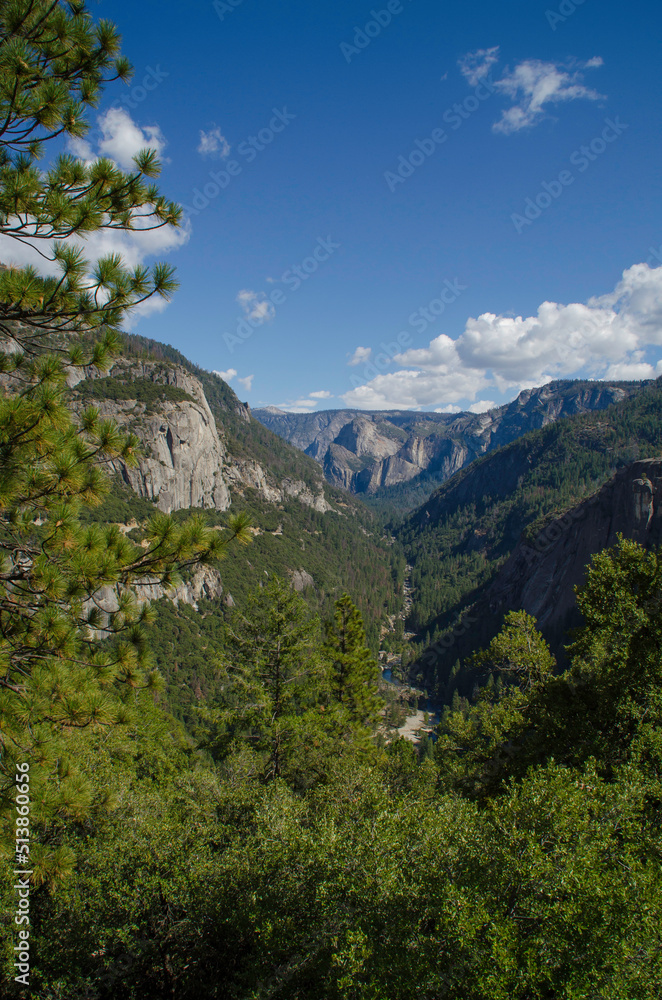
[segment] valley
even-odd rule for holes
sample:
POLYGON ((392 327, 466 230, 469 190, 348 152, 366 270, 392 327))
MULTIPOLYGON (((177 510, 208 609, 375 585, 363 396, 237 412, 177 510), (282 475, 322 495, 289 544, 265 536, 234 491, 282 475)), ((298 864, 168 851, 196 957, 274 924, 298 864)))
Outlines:
POLYGON ((508 444, 529 431, 542 428, 565 417, 603 409, 637 394, 643 388, 641 383, 598 383, 569 381, 550 383, 537 389, 523 391, 512 403, 481 414, 448 414, 408 411, 321 411, 311 414, 283 413, 274 407, 255 411, 254 416, 268 428, 316 460, 330 483, 362 497, 374 505, 406 511, 425 501, 432 490, 482 455, 508 444))
POLYGON ((346 4, 123 4, 122 0, 0 0, 0 998, 22 1000, 660 1000, 662 982, 662 256, 655 219, 659 193, 656 16, 607 2, 565 12, 391 1, 359 16, 346 4), (557 172, 574 148, 578 170, 557 172))
POLYGON ((206 582, 174 602, 158 588, 150 593, 160 609, 150 640, 165 680, 177 677, 176 695, 167 695, 169 708, 190 721, 196 702, 213 696, 215 690, 207 660, 228 609, 246 598, 252 587, 274 574, 289 580, 314 609, 326 614, 343 588, 348 588, 364 617, 369 642, 386 663, 442 704, 450 705, 456 692, 466 700, 483 680, 469 665, 472 656, 496 635, 507 612, 522 609, 534 614, 560 663, 569 628, 579 625, 572 588, 581 582, 592 554, 614 544, 619 532, 648 546, 658 544, 657 511, 642 533, 634 499, 628 512, 628 482, 639 479, 648 460, 654 481, 662 429, 662 391, 659 383, 557 383, 522 393, 513 403, 487 414, 369 413, 329 411, 314 414, 252 413, 219 377, 203 371, 166 345, 127 335, 123 357, 106 376, 76 383, 71 390, 75 405, 96 404, 104 415, 137 434, 143 448, 136 469, 114 461, 112 496, 91 516, 136 524, 155 508, 183 517, 196 508, 205 510, 208 523, 222 529, 225 511, 247 514, 253 523, 251 552, 232 551, 206 582), (418 473, 390 464, 394 482, 370 491, 359 487, 365 468, 348 478, 329 473, 329 457, 343 447, 353 462, 399 462, 406 448, 423 462, 421 445, 451 456, 450 465, 434 463, 418 473), (608 489, 619 489, 619 517, 609 519, 608 489), (411 509, 420 490, 428 491, 424 503, 411 509), (578 552, 571 567, 565 550, 578 552))

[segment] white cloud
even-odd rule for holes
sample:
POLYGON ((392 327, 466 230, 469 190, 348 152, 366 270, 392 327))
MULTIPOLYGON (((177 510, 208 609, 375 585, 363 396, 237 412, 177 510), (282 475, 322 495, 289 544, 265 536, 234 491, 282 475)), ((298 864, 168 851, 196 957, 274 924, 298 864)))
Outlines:
MULTIPOLYGON (((126 266, 133 268, 145 262, 147 258, 168 253, 184 245, 190 237, 190 225, 187 221, 179 229, 171 226, 148 230, 150 219, 134 219, 135 229, 131 231, 101 230, 82 236, 71 237, 65 242, 83 248, 86 258, 93 263, 99 258, 113 254, 120 254, 126 266)), ((135 167, 131 159, 139 150, 149 147, 161 153, 165 145, 165 140, 158 126, 138 127, 124 109, 112 108, 98 118, 98 131, 85 140, 70 140, 68 144, 72 154, 89 163, 101 156, 108 156, 120 167, 130 170, 135 167), (96 150, 91 143, 96 140, 96 150)), ((34 240, 34 245, 17 241, 3 234, 0 238, 0 261, 18 266, 33 265, 41 275, 60 276, 61 270, 53 261, 42 255, 51 253, 49 243, 34 240)), ((158 296, 153 296, 145 302, 133 308, 124 321, 124 328, 132 329, 140 318, 163 311, 168 306, 168 301, 158 296)), ((146 207, 140 210, 140 216, 146 212, 146 207)))
POLYGON ((467 320, 463 331, 456 340, 442 333, 425 348, 406 351, 394 358, 402 370, 381 375, 342 396, 346 406, 366 409, 415 408, 438 408, 438 412, 454 412, 449 408, 463 401, 470 403, 489 387, 514 396, 522 389, 541 385, 555 378, 581 377, 600 379, 640 379, 662 374, 662 363, 655 369, 644 359, 647 348, 662 348, 662 267, 650 268, 648 264, 637 264, 625 271, 613 292, 578 303, 563 304, 544 302, 533 317, 516 317, 487 313, 467 320))
MULTIPOLYGON (((141 149, 152 148, 160 156, 166 144, 165 139, 158 125, 141 127, 135 123, 128 112, 121 108, 111 108, 99 117, 98 124, 101 133, 98 143, 96 155, 112 158, 123 169, 130 170, 134 168, 133 158, 141 149)), ((87 160, 94 157, 94 153, 87 142, 83 141, 82 145, 72 144, 76 155, 86 154, 81 157, 87 160)))
POLYGON ((203 156, 217 156, 221 158, 225 158, 229 155, 231 148, 225 137, 223 136, 220 128, 215 127, 206 132, 200 129, 200 140, 196 151, 203 156))
POLYGON ((355 366, 369 361, 372 355, 372 348, 364 347, 358 346, 354 353, 347 362, 348 366, 355 366))
POLYGON ((312 392, 305 396, 292 401, 276 404, 277 408, 286 412, 299 413, 309 413, 315 411, 320 400, 331 397, 331 393, 324 391, 312 392))
POLYGON ((297 413, 306 413, 313 412, 317 405, 317 400, 306 398, 301 398, 293 402, 277 404, 277 408, 286 412, 297 413))
POLYGON ((237 370, 231 368, 226 371, 213 371, 213 374, 215 374, 228 383, 238 374, 237 370))
MULTIPOLYGON (((70 237, 66 242, 72 245, 82 247, 87 260, 94 263, 98 258, 120 253, 126 266, 133 268, 144 262, 147 258, 168 253, 184 245, 190 237, 190 223, 186 222, 179 229, 169 226, 153 230, 143 228, 148 222, 136 220, 136 229, 132 231, 101 230, 88 234, 85 238, 78 236, 70 237)), ((49 246, 39 242, 40 253, 33 244, 19 242, 6 235, 0 235, 0 260, 8 265, 22 266, 31 265, 43 276, 61 276, 61 271, 55 262, 41 255, 49 252, 49 246)), ((126 316, 123 325, 126 330, 132 330, 140 319, 155 313, 163 312, 168 307, 168 301, 160 296, 153 296, 139 305, 134 306, 126 316)))
POLYGON ((468 411, 474 414, 478 414, 486 412, 494 408, 498 405, 495 401, 487 400, 482 400, 472 404, 468 407, 468 411))
POLYGON ((629 363, 625 362, 612 365, 608 368, 605 377, 611 380, 618 380, 627 381, 653 379, 656 378, 656 371, 651 364, 643 362, 635 362, 629 363))
POLYGON ((593 100, 601 99, 602 95, 584 85, 582 70, 598 68, 603 65, 603 59, 596 57, 581 65, 573 72, 559 64, 530 59, 517 64, 512 72, 507 72, 495 85, 497 90, 512 99, 513 105, 503 112, 501 119, 492 126, 494 131, 509 134, 534 125, 543 118, 547 105, 580 99, 593 100))
POLYGON ((449 404, 444 407, 435 408, 434 412, 439 413, 454 414, 462 412, 460 407, 453 404, 449 404))
POLYGON ((242 378, 238 378, 238 383, 246 390, 244 391, 250 392, 252 388, 252 384, 255 376, 253 374, 242 378))
POLYGON ((476 87, 484 78, 488 76, 493 65, 498 62, 500 47, 496 46, 488 49, 480 49, 472 53, 468 53, 457 61, 463 75, 471 87, 476 87))
POLYGON ((454 403, 467 398, 474 399, 477 392, 487 387, 490 383, 484 374, 462 371, 436 372, 404 370, 397 372, 380 375, 365 385, 352 390, 341 397, 348 408, 369 409, 403 409, 434 408, 441 405, 446 401, 454 403))
POLYGON ((241 306, 247 318, 247 319, 261 323, 271 320, 275 314, 275 309, 272 303, 268 301, 263 293, 259 293, 249 290, 243 290, 238 293, 236 300, 241 306))

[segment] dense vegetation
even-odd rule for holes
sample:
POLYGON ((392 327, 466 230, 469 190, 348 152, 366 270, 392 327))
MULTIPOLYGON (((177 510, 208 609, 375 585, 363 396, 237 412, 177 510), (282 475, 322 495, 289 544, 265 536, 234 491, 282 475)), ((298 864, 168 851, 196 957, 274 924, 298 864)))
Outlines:
POLYGON ((525 528, 532 537, 546 523, 597 490, 620 467, 639 458, 657 457, 661 452, 662 430, 662 380, 658 380, 630 399, 602 411, 569 418, 523 436, 515 442, 480 459, 458 473, 431 496, 424 506, 399 524, 395 531, 412 568, 413 604, 407 625, 416 632, 420 648, 438 639, 460 617, 462 610, 471 604, 512 551, 525 528))
MULTIPOLYGON (((350 592, 364 619, 369 646, 375 654, 380 648, 380 635, 386 618, 399 610, 402 601, 401 586, 404 562, 399 548, 390 544, 375 531, 367 512, 362 515, 357 504, 352 518, 329 512, 323 514, 292 499, 277 507, 264 501, 254 490, 246 490, 246 496, 234 498, 232 511, 247 515, 255 526, 252 543, 248 550, 229 552, 219 568, 224 590, 223 600, 199 601, 199 614, 184 605, 175 608, 169 600, 163 600, 154 605, 155 621, 147 627, 148 640, 157 666, 168 682, 163 698, 170 709, 179 717, 189 718, 191 708, 201 696, 214 688, 210 660, 217 648, 219 630, 228 613, 227 600, 240 606, 257 585, 266 583, 275 576, 291 580, 293 574, 303 570, 311 576, 313 583, 305 586, 304 593, 309 606, 325 618, 332 613, 334 603, 345 589, 350 592)), ((223 514, 205 513, 207 524, 223 523, 226 519, 223 514)))
MULTIPOLYGON (((560 676, 533 620, 513 614, 480 660, 491 681, 475 704, 445 713, 435 748, 395 739, 383 723, 377 664, 357 603, 375 614, 368 622, 374 643, 378 612, 393 610, 402 557, 396 547, 371 535, 372 519, 353 503, 322 516, 294 501, 269 509, 247 491, 227 531, 189 511, 166 517, 109 480, 102 468, 112 458, 133 464, 139 443, 87 406, 72 419, 67 381, 71 368, 107 371, 119 341, 113 330, 131 303, 173 288, 168 268, 128 270, 116 256, 90 264, 62 243, 54 250, 63 276, 42 279, 29 269, 0 273, 0 778, 0 994, 42 1000, 491 1000, 656 1000, 662 989, 662 738, 662 557, 627 542, 597 557, 579 601, 586 625, 573 643, 571 668, 560 676), (134 590, 142 581, 167 587, 249 540, 247 513, 259 524, 252 547, 222 569, 235 602, 224 611, 140 607, 134 590), (310 557, 316 586, 301 596, 288 579, 310 557), (17 944, 15 913, 28 897, 29 939, 17 944), (198 665, 207 685, 185 702, 174 691, 192 687, 198 665), (17 977, 16 956, 29 950, 30 972, 17 977), (137 522, 127 534, 112 519, 129 513, 137 522), (166 687, 154 664, 154 651, 167 661, 166 687), (90 326, 111 328, 91 344, 90 326), (179 631, 165 646, 164 621, 179 631)), ((82 2, 0 1, 1 231, 13 213, 47 238, 131 226, 143 209, 160 224, 180 216, 145 179, 158 171, 152 152, 139 153, 131 176, 102 160, 89 165, 64 156, 48 174, 38 169, 42 139, 81 134, 107 72, 127 77, 113 25, 93 23, 82 2)), ((253 457, 273 440, 247 422, 237 400, 218 378, 205 375, 220 422, 253 457)), ((623 454, 625 425, 611 419, 584 430, 598 457, 594 471, 582 450, 573 489, 623 454)), ((654 393, 630 421, 641 447, 649 449, 657 430, 654 393)), ((484 528, 493 510, 498 537, 515 513, 488 494, 473 501, 484 528)), ((543 437, 534 446, 566 447, 569 467, 579 438, 543 437)), ((291 476, 291 449, 284 447, 264 463, 291 476)), ((538 511, 528 484, 524 510, 538 511)), ((313 473, 302 455, 301 478, 313 473)))
POLYGON ((158 383, 144 378, 132 378, 130 382, 114 377, 105 377, 96 379, 88 379, 78 385, 76 393, 84 402, 89 403, 94 400, 132 400, 145 405, 148 413, 157 408, 160 402, 173 402, 194 401, 192 396, 184 390, 176 386, 158 383))
MULTIPOLYGON (((338 700, 328 644, 301 598, 276 583, 270 593, 240 609, 231 624, 218 695, 201 721, 195 743, 141 694, 139 722, 71 734, 67 759, 105 792, 82 821, 65 809, 39 832, 77 857, 72 876, 34 892, 36 994, 63 1000, 163 997, 242 998, 438 1000, 631 998, 655 1000, 662 987, 662 941, 659 927, 662 775, 659 729, 662 718, 662 559, 625 543, 596 560, 581 602, 588 625, 576 642, 572 670, 557 677, 532 621, 516 616, 485 655, 490 668, 507 682, 498 697, 493 687, 469 712, 447 715, 433 756, 419 761, 412 745, 400 740, 381 749, 338 700), (277 678, 293 681, 276 710, 277 678)), ((343 642, 335 624, 335 650, 343 642)))

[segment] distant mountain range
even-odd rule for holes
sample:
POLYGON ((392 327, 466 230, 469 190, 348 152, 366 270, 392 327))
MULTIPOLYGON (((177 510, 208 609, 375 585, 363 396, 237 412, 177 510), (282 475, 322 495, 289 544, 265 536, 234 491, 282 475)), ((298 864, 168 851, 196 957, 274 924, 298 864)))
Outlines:
POLYGON ((526 433, 567 417, 604 409, 641 391, 647 382, 597 382, 576 380, 552 382, 542 387, 524 391, 513 402, 484 413, 443 414, 430 412, 331 410, 307 414, 288 413, 273 407, 253 410, 253 416, 265 426, 318 462, 328 482, 349 492, 391 502, 401 509, 410 509, 425 500, 432 490, 479 457, 511 442, 526 433))

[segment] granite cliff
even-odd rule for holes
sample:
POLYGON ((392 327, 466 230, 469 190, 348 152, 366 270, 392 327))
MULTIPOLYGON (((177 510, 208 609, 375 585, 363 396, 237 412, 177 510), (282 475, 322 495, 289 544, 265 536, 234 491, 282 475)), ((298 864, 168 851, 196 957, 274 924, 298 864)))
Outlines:
POLYGON ((381 495, 386 500, 395 485, 410 484, 412 490, 404 492, 404 506, 416 506, 409 499, 418 485, 428 493, 480 456, 511 442, 526 433, 567 417, 606 408, 637 393, 647 383, 611 383, 576 381, 551 382, 540 388, 524 391, 511 403, 482 414, 462 413, 458 415, 404 411, 365 412, 349 410, 327 411, 310 414, 290 414, 271 407, 255 410, 253 415, 267 427, 320 463, 329 482, 356 494, 381 495))
MULTIPOLYGON (((103 418, 112 419, 123 429, 134 432, 141 441, 142 448, 137 467, 129 467, 119 459, 111 463, 111 469, 140 497, 152 501, 158 509, 168 513, 183 509, 198 508, 226 511, 231 505, 233 493, 242 495, 246 488, 254 490, 268 503, 281 504, 285 496, 297 498, 300 502, 323 512, 332 509, 324 494, 324 483, 320 473, 312 484, 286 476, 280 479, 253 458, 234 454, 228 444, 225 422, 230 413, 213 413, 201 380, 180 365, 151 360, 123 358, 116 362, 108 374, 95 374, 71 385, 75 405, 95 404, 103 418)), ((237 400, 232 408, 234 416, 247 423, 251 422, 250 411, 237 400)))

